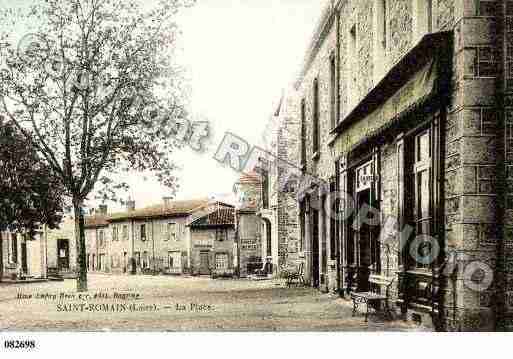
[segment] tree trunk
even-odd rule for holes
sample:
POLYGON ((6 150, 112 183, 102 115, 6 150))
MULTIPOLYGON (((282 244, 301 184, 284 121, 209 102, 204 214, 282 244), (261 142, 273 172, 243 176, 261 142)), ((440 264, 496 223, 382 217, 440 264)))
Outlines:
POLYGON ((73 204, 74 208, 75 224, 75 234, 77 254, 77 292, 85 292, 88 290, 87 285, 87 275, 86 252, 85 239, 84 222, 84 218, 80 201, 75 201, 74 199, 73 204))
POLYGON ((2 231, 0 228, 0 281, 1 283, 3 278, 4 272, 3 253, 3 238, 2 231))

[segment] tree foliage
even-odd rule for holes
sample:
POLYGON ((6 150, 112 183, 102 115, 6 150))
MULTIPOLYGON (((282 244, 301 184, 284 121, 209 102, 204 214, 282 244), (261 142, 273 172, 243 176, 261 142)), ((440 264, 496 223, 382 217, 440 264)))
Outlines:
MULTIPOLYGON (((131 170, 150 171, 172 191, 176 189, 175 166, 168 155, 179 145, 173 136, 177 121, 187 117, 185 89, 182 73, 174 61, 178 29, 175 16, 181 8, 192 5, 193 0, 159 0, 151 9, 141 0, 47 0, 37 2, 26 11, 16 12, 10 8, 3 12, 0 22, 15 30, 20 23, 33 26, 28 34, 20 39, 13 31, 0 34, 0 57, 4 62, 0 66, 0 111, 34 146, 60 180, 67 194, 72 200, 76 217, 81 215, 80 207, 93 191, 104 199, 115 199, 118 190, 127 188, 127 184, 119 180, 121 174, 131 170)), ((79 264, 84 282, 86 277, 83 226, 77 221, 79 264)))
POLYGON ((47 225, 51 228, 55 228, 60 223, 63 204, 63 189, 58 179, 48 165, 41 161, 34 148, 13 126, 6 123, 0 118, 0 230, 20 230, 32 232, 43 224, 47 225))

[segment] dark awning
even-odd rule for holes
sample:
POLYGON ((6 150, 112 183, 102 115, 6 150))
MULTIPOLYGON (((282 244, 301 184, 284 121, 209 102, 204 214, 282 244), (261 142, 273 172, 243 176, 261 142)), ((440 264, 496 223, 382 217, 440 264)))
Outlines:
POLYGON ((447 66, 446 60, 442 61, 447 56, 452 34, 451 32, 442 32, 427 35, 406 55, 393 67, 379 84, 357 105, 353 111, 340 122, 333 132, 339 134, 333 143, 337 154, 348 153, 353 147, 367 138, 375 135, 389 126, 404 114, 409 112, 413 108, 441 93, 445 83, 442 79, 448 77, 442 73, 448 71, 442 66, 447 66))

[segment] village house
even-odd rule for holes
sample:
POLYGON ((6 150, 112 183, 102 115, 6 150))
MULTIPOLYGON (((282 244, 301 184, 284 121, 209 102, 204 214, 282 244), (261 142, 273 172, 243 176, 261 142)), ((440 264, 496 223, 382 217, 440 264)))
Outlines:
POLYGON ((207 207, 206 209, 194 214, 187 224, 190 234, 190 248, 188 253, 190 260, 190 273, 194 275, 211 275, 214 277, 232 277, 236 275, 236 259, 237 255, 235 243, 235 208, 224 204, 216 203, 207 207))
POLYGON ((513 267, 510 260, 513 248, 512 153, 511 146, 512 110, 511 61, 513 1, 421 0, 341 0, 328 2, 314 33, 296 84, 300 140, 299 167, 317 180, 299 194, 300 254, 304 257, 306 281, 313 286, 345 295, 368 290, 385 291, 373 279, 386 277, 395 279, 392 301, 397 312, 442 330, 511 329, 513 324, 513 267), (400 243, 398 236, 389 236, 392 240, 380 241, 380 233, 385 224, 389 232, 411 228, 411 235, 400 243), (419 261, 425 251, 433 254, 431 260, 419 261), (375 221, 371 223, 368 208, 374 208, 375 221), (418 241, 423 236, 437 241, 418 241), (458 259, 457 265, 450 265, 455 255, 458 259))
POLYGON ((44 254, 46 250, 42 230, 37 230, 33 236, 28 235, 30 234, 7 231, 0 233, 0 245, 2 245, 2 259, 0 265, 3 265, 3 279, 19 280, 30 279, 43 279, 47 277, 46 264, 46 259, 44 254))
MULTIPOLYGON (((234 241, 235 225, 234 207, 217 201, 206 199, 179 201, 164 198, 162 204, 136 209, 134 201, 128 201, 126 211, 109 214, 106 206, 102 205, 96 210, 92 210, 84 219, 86 246, 86 261, 88 272, 120 274, 198 274, 235 275, 234 241)), ((64 276, 76 273, 76 250, 73 218, 65 219, 58 230, 47 231, 46 235, 47 245, 50 250, 47 255, 50 271, 64 276)))
POLYGON ((267 256, 270 256, 271 240, 271 235, 267 233, 267 228, 270 228, 269 224, 264 222, 258 213, 262 205, 262 176, 254 172, 243 174, 234 185, 233 191, 237 199, 236 214, 236 248, 237 254, 236 259, 240 277, 247 277, 262 269, 267 256))

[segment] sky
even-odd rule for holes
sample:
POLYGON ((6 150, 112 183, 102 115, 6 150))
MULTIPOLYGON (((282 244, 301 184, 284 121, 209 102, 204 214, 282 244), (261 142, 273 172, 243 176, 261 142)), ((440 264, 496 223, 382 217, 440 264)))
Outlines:
MULTIPOLYGON (((181 168, 178 174, 180 178, 180 187, 176 195, 177 200, 215 195, 231 194, 234 185, 240 174, 216 162, 213 156, 226 131, 236 134, 251 144, 258 145, 262 134, 275 105, 284 89, 293 81, 301 66, 305 52, 322 8, 317 0, 199 0, 197 5, 181 14, 179 20, 182 31, 183 62, 190 76, 192 92, 191 106, 194 113, 204 116, 209 120, 213 129, 212 145, 207 153, 198 154, 188 148, 172 155, 181 168)), ((130 193, 137 203, 157 203, 166 191, 154 182, 135 177, 130 180, 131 188, 130 193)))
MULTIPOLYGON (((188 147, 170 155, 180 168, 176 174, 179 178, 179 189, 176 194, 177 200, 230 194, 239 174, 215 161, 213 155, 227 130, 243 138, 249 143, 257 145, 261 142, 261 135, 282 92, 293 81, 301 66, 306 49, 321 11, 323 1, 317 0, 199 0, 194 7, 183 10, 178 16, 177 20, 181 30, 179 63, 186 68, 191 90, 190 106, 193 113, 209 120, 212 130, 209 149, 206 153, 198 154, 188 147)), ((127 178, 131 188, 129 194, 139 207, 157 203, 170 194, 150 176, 135 174, 127 178)), ((20 0, 0 0, 0 5, 21 4, 20 0)))

